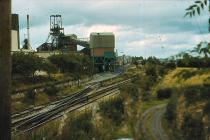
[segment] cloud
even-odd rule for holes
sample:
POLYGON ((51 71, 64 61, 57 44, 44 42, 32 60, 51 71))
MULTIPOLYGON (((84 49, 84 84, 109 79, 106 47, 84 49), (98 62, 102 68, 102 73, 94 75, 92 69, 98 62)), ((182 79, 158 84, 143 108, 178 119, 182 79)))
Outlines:
POLYGON ((14 0, 12 8, 13 13, 17 13, 20 15, 21 41, 23 40, 26 26, 26 14, 30 14, 31 36, 31 43, 35 48, 46 40, 49 32, 49 16, 53 14, 61 14, 63 18, 63 22, 66 34, 75 34, 79 37, 84 38, 89 37, 90 32, 113 32, 116 36, 116 47, 118 50, 130 55, 141 55, 145 56, 150 55, 154 55, 159 57, 168 56, 176 52, 182 51, 193 47, 202 40, 209 40, 208 33, 208 8, 202 12, 201 16, 198 16, 194 18, 183 18, 186 7, 192 4, 192 1, 188 1, 178 0, 174 1, 166 0, 151 0, 147 1, 137 0, 113 0, 115 1, 105 0, 98 1, 96 0, 90 0, 86 1, 82 0, 75 1, 75 0, 19 0, 14 0), (162 46, 166 49, 161 49, 162 46))

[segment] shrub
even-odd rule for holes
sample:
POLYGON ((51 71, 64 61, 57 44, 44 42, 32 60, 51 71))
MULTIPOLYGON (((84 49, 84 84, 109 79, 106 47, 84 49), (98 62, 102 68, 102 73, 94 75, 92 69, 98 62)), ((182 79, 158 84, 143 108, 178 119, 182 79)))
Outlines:
POLYGON ((193 118, 191 115, 187 114, 184 117, 184 123, 182 127, 183 133, 184 136, 186 140, 203 140, 205 139, 204 128, 203 123, 201 118, 193 118))
POLYGON ((92 115, 92 114, 87 112, 83 114, 74 119, 67 123, 62 132, 60 139, 65 140, 91 140, 94 135, 94 127, 91 121, 92 115))
POLYGON ((170 88, 167 88, 163 89, 159 89, 157 92, 157 98, 162 99, 166 99, 171 97, 172 93, 172 89, 170 88))
POLYGON ((126 86, 122 89, 124 91, 130 96, 133 101, 137 101, 138 100, 140 95, 139 91, 139 87, 135 84, 130 84, 126 86))
POLYGON ((35 74, 36 71, 41 69, 43 61, 43 59, 36 55, 32 53, 24 54, 26 53, 21 52, 20 53, 16 53, 12 54, 12 73, 13 75, 18 74, 20 75, 29 78, 27 77, 32 77, 34 80, 35 74))
POLYGON ((176 112, 177 108, 176 110, 177 106, 177 95, 175 94, 174 93, 170 100, 166 108, 166 119, 171 123, 175 120, 176 116, 176 112))
POLYGON ((56 96, 59 90, 58 88, 53 85, 52 85, 45 87, 44 92, 50 96, 56 96))
POLYGON ((203 113, 209 116, 210 114, 210 102, 209 102, 205 105, 204 110, 203 112, 205 112, 203 113))
POLYGON ((100 106, 100 112, 102 115, 103 116, 104 116, 110 119, 116 124, 120 124, 123 120, 124 116, 123 118, 124 114, 124 109, 123 98, 118 98, 114 99, 110 101, 101 103, 100 106))
POLYGON ((26 97, 32 100, 34 100, 36 95, 36 93, 35 89, 31 89, 27 92, 26 97))
POLYGON ((196 86, 192 87, 188 87, 183 89, 184 97, 185 95, 187 105, 188 105, 200 100, 201 99, 200 96, 200 87, 196 86))

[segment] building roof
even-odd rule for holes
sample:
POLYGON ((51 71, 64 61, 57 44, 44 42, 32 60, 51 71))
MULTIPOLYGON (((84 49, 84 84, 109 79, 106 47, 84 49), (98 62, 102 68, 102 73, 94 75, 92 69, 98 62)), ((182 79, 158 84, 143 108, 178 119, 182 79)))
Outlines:
POLYGON ((115 35, 111 32, 93 32, 89 35, 115 35))

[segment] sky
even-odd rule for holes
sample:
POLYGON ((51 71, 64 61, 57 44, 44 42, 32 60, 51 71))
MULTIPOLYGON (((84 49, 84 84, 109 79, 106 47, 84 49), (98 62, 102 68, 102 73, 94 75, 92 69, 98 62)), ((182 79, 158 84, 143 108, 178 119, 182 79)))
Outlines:
POLYGON ((192 18, 184 18, 185 10, 187 8, 194 3, 194 0, 13 0, 12 7, 12 13, 16 13, 19 14, 20 22, 20 40, 22 44, 27 32, 26 29, 26 15, 30 14, 30 38, 31 44, 34 49, 46 41, 49 31, 49 19, 50 15, 58 14, 62 15, 65 34, 76 34, 80 38, 88 38, 91 32, 114 32, 116 41, 115 44, 118 55, 124 54, 134 56, 144 56, 142 57, 154 56, 160 58, 165 58, 176 54, 183 51, 189 50, 196 46, 201 41, 210 41, 210 37, 208 31, 208 21, 209 15, 207 6, 200 16, 196 16, 192 18))

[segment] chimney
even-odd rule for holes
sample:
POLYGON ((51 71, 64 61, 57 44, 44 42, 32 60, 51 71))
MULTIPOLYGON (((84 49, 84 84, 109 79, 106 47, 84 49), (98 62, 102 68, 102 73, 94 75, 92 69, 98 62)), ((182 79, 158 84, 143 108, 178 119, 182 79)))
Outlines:
POLYGON ((29 15, 27 15, 27 35, 28 43, 28 47, 27 45, 28 49, 32 50, 30 49, 32 49, 30 43, 30 39, 29 26, 29 15))

